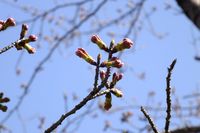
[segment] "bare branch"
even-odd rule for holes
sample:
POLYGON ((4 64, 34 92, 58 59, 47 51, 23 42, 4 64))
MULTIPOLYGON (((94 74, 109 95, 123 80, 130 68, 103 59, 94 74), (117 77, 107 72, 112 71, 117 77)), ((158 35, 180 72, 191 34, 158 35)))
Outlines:
POLYGON ((171 114, 171 95, 170 97, 171 90, 170 83, 172 71, 176 63, 176 58, 172 63, 168 69, 168 74, 166 78, 166 95, 167 99, 166 97, 167 108, 166 112, 167 114, 165 124, 165 133, 169 133, 169 129, 171 114))
POLYGON ((146 111, 143 107, 142 105, 141 110, 142 111, 144 115, 147 119, 152 128, 154 132, 155 133, 159 133, 153 121, 149 115, 149 113, 148 115, 146 111))

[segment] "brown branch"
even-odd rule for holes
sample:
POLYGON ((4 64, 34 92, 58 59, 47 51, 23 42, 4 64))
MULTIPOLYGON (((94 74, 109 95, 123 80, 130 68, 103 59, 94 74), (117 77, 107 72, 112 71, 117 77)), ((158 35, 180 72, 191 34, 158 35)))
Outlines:
MULTIPOLYGON (((95 75, 94 83, 94 87, 92 91, 79 103, 72 109, 68 112, 64 114, 54 123, 47 129, 46 129, 44 133, 50 133, 54 130, 60 125, 61 125, 64 120, 69 116, 76 113, 76 111, 80 110, 83 106, 87 104, 87 102, 93 99, 94 95, 95 95, 104 87, 107 82, 107 81, 110 76, 110 67, 107 68, 106 75, 105 79, 104 79, 98 87, 97 86, 98 79, 99 75, 100 55, 98 55, 97 60, 96 70, 95 75)), ((109 61, 112 57, 112 49, 114 44, 112 40, 109 48, 109 52, 108 59, 109 61)))
POLYGON ((199 0, 176 0, 176 1, 178 4, 183 10, 183 11, 188 18, 195 24, 198 29, 200 29, 200 5, 199 0))
POLYGON ((154 132, 155 133, 159 133, 153 121, 149 115, 150 114, 147 114, 146 110, 142 107, 141 106, 141 111, 142 111, 144 115, 147 119, 152 128, 154 132))
POLYGON ((1 49, 0 50, 0 54, 1 54, 9 50, 19 44, 25 40, 26 39, 20 39, 16 41, 11 43, 11 44, 1 49))
POLYGON ((200 126, 193 126, 191 127, 185 127, 176 129, 170 132, 173 133, 199 133, 200 131, 200 126))
POLYGON ((166 78, 166 95, 167 99, 166 97, 167 108, 166 112, 167 114, 165 124, 165 133, 169 133, 169 129, 171 114, 171 95, 170 97, 171 91, 170 83, 172 71, 176 63, 176 59, 174 60, 173 61, 168 69, 168 74, 166 78))
POLYGON ((16 42, 14 42, 9 45, 1 49, 0 50, 0 54, 4 53, 5 52, 14 47, 16 47, 14 46, 18 43, 16 42))

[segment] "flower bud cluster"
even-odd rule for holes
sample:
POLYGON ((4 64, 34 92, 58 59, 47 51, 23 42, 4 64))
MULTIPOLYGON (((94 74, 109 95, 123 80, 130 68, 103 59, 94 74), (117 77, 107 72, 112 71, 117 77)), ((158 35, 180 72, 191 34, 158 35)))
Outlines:
POLYGON ((26 35, 28 31, 28 26, 27 24, 23 24, 21 29, 20 38, 19 42, 15 45, 16 49, 18 50, 22 50, 23 48, 27 50, 29 54, 34 54, 36 52, 35 48, 34 48, 28 43, 32 42, 35 42, 37 40, 37 36, 33 35, 31 35, 27 38, 25 38, 26 35))
POLYGON ((120 59, 116 57, 112 57, 109 61, 106 61, 102 62, 100 66, 103 67, 112 67, 121 68, 124 64, 120 59))
POLYGON ((3 105, 2 104, 2 103, 6 103, 10 101, 11 100, 7 97, 3 97, 4 94, 1 92, 0 95, 0 110, 4 112, 6 112, 8 108, 7 106, 3 105))
POLYGON ((115 45, 114 40, 111 41, 109 49, 107 46, 105 42, 97 35, 93 35, 91 38, 91 41, 99 47, 99 49, 103 50, 109 54, 109 56, 108 60, 101 62, 100 61, 101 56, 98 56, 97 61, 96 61, 82 48, 78 48, 76 51, 76 55, 81 58, 83 59, 90 64, 95 66, 98 68, 99 72, 100 79, 102 80, 102 84, 104 82, 104 86, 106 87, 106 90, 100 91, 103 93, 97 93, 100 94, 96 96, 104 95, 105 93, 105 97, 104 108, 105 110, 109 110, 111 108, 112 104, 112 94, 117 97, 121 97, 123 96, 123 92, 115 87, 116 83, 120 80, 122 79, 123 75, 122 73, 117 73, 115 72, 112 77, 112 81, 108 81, 110 74, 109 75, 109 71, 105 72, 104 70, 100 70, 100 68, 105 67, 109 68, 113 67, 117 68, 121 68, 124 64, 119 58, 111 56, 115 53, 132 47, 133 46, 133 42, 130 39, 126 38, 124 39, 120 42, 115 45), (103 81, 106 80, 108 80, 107 81, 103 81))
POLYGON ((82 48, 78 48, 76 52, 76 55, 83 59, 90 64, 95 65, 96 65, 96 63, 92 57, 82 48))
POLYGON ((8 18, 6 21, 0 20, 0 31, 6 30, 8 27, 11 27, 16 25, 15 20, 12 18, 8 18))
POLYGON ((127 38, 124 39, 120 42, 116 44, 118 45, 115 45, 112 52, 115 53, 119 51, 123 51, 123 50, 131 48, 133 46, 133 42, 129 39, 127 38))

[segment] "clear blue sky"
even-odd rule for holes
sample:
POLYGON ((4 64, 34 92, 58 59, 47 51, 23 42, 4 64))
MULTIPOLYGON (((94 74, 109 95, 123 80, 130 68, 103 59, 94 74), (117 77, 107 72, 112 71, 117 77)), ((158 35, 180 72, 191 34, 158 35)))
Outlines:
MULTIPOLYGON (((186 17, 179 12, 180 10, 174 1, 169 1, 175 9, 171 10, 165 10, 164 2, 157 0, 153 1, 147 1, 144 8, 147 13, 153 5, 158 9, 150 18, 156 32, 165 35, 163 39, 159 39, 150 32, 151 27, 148 24, 148 20, 145 19, 143 10, 140 20, 144 23, 142 32, 138 36, 136 42, 134 39, 135 45, 134 50, 130 50, 123 54, 122 59, 129 68, 125 71, 123 80, 119 82, 118 86, 123 90, 124 96, 122 99, 113 98, 113 108, 120 106, 135 105, 147 105, 147 96, 150 91, 155 91, 156 95, 154 101, 156 103, 161 102, 165 107, 165 79, 167 72, 167 68, 173 59, 177 58, 177 63, 173 72, 171 85, 176 88, 176 95, 182 100, 183 96, 192 93, 200 83, 200 62, 193 60, 196 52, 192 44, 192 34, 197 37, 199 32, 186 17), (136 75, 145 72, 146 76, 144 80, 138 79, 136 75)), ((43 115, 46 119, 44 128, 48 127, 53 121, 57 120, 64 111, 63 93, 68 94, 68 109, 72 108, 77 103, 88 93, 88 89, 93 85, 94 71, 89 65, 79 58, 75 56, 74 52, 80 46, 78 40, 71 42, 69 49, 64 49, 64 46, 61 46, 62 56, 58 49, 51 59, 43 66, 44 70, 40 72, 31 87, 28 95, 19 110, 24 123, 21 123, 16 112, 5 124, 16 133, 20 133, 26 131, 30 133, 42 132, 37 127, 39 123, 38 117, 43 115), (76 101, 72 101, 72 96, 75 92, 80 98, 76 101), (26 129, 23 129, 23 124, 25 124, 26 129)), ((6 96, 10 97, 12 101, 8 104, 9 110, 15 105, 22 91, 19 86, 28 81, 34 69, 37 65, 39 61, 45 57, 48 51, 49 47, 46 43, 42 42, 41 48, 37 50, 37 54, 30 55, 25 52, 19 66, 22 71, 21 75, 17 76, 15 70, 16 63, 21 53, 13 49, 5 53, 0 56, 1 75, 0 82, 0 91, 5 92, 6 96)), ((120 113, 116 113, 105 115, 100 111, 96 111, 91 115, 98 114, 98 118, 94 119, 90 116, 85 117, 79 129, 75 133, 92 132, 101 133, 104 121, 109 120, 117 127, 122 125, 119 123, 120 113)), ((28 13, 25 13, 18 9, 8 5, 0 1, 0 19, 4 20, 8 17, 12 17, 19 21, 24 20, 30 17, 28 13)), ((20 30, 20 26, 1 32, 0 39, 0 48, 18 39, 20 30)), ((124 3, 119 0, 116 2, 110 2, 100 10, 99 18, 107 19, 114 14, 115 7, 123 6, 124 3)), ((48 0, 40 1, 28 0, 30 1, 18 0, 18 5, 25 4, 36 7, 42 10, 46 10, 53 6, 53 2, 48 0)), ((85 36, 82 38, 82 46, 95 58, 98 53, 98 48, 90 42, 90 36, 85 36)), ((111 39, 105 32, 110 31, 122 35, 125 29, 121 27, 116 28, 111 27, 100 33, 93 34, 99 34, 106 43, 109 43, 111 39)), ((138 120, 138 115, 142 115, 139 109, 127 109, 133 111, 134 115, 131 120, 138 125, 142 125, 138 120)), ((88 23, 81 27, 82 32, 90 28, 88 23)), ((70 9, 62 13, 69 16, 74 9, 70 9)), ((39 24, 35 23, 35 28, 31 33, 37 33, 39 24)), ((44 29, 45 33, 50 34, 47 23, 44 29)), ((157 122, 162 129, 164 119, 157 122)), ((123 39, 119 36, 114 38, 117 42, 123 39)), ((0 113, 0 118, 4 118, 7 113, 0 113)), ((85 111, 84 107, 79 113, 85 111)), ((97 99, 94 106, 94 108, 97 104, 97 99)), ((135 38, 133 35, 129 38, 135 38)), ((124 124, 121 128, 126 127, 124 124)), ((101 100, 105 100, 102 96, 101 100)), ((60 34, 64 33, 61 30, 60 34)), ((104 57, 105 55, 102 51, 104 57)))

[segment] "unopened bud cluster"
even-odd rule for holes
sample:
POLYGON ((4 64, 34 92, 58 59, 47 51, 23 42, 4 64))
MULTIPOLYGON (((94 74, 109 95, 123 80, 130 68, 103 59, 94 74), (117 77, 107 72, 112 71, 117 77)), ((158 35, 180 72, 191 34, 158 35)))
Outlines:
MULTIPOLYGON (((106 44, 98 35, 92 35, 91 40, 92 43, 96 44, 99 48, 99 49, 104 51, 108 53, 110 55, 108 59, 108 60, 99 63, 99 64, 82 48, 78 48, 76 52, 76 55, 81 58, 85 60, 89 64, 103 68, 109 68, 113 67, 116 68, 120 68, 125 64, 118 58, 113 56, 113 54, 130 48, 133 46, 133 42, 130 39, 126 38, 124 39, 120 42, 115 45, 114 42, 114 40, 112 40, 109 48, 106 44)), ((120 80, 122 79, 123 75, 122 73, 114 73, 111 81, 107 81, 105 85, 106 89, 107 90, 103 92, 106 92, 105 97, 104 108, 105 110, 109 110, 111 108, 112 104, 112 94, 117 97, 122 97, 123 95, 122 91, 116 88, 115 87, 116 83, 120 80)), ((106 73, 104 70, 100 70, 99 75, 102 81, 102 82, 106 79, 108 79, 107 71, 106 73)))
POLYGON ((3 103, 6 103, 10 101, 11 100, 7 97, 3 97, 4 94, 1 92, 0 95, 0 110, 4 112, 6 112, 8 108, 5 104, 4 106, 3 103))
POLYGON ((26 39, 25 37, 28 31, 28 25, 26 24, 22 24, 21 33, 20 32, 20 36, 19 40, 20 38, 19 42, 17 42, 15 46, 17 50, 22 50, 23 48, 26 49, 29 54, 32 54, 36 52, 35 48, 33 48, 30 44, 30 42, 35 42, 37 40, 37 36, 33 35, 29 35, 28 39, 27 37, 26 39))
POLYGON ((8 18, 6 21, 0 20, 0 31, 6 30, 8 27, 11 27, 16 25, 15 20, 12 18, 8 18))
MULTIPOLYGON (((30 55, 31 54, 32 54, 36 52, 35 48, 34 48, 28 43, 33 42, 35 42, 37 40, 37 36, 33 35, 31 35, 27 37, 25 37, 28 31, 28 26, 27 24, 23 24, 21 28, 21 32, 20 35, 19 40, 11 44, 14 45, 17 50, 19 50, 26 49, 30 55)), ((6 21, 0 20, 0 31, 6 30, 9 27, 15 26, 16 24, 15 20, 12 18, 8 18, 6 21)), ((2 51, 4 52, 13 47, 5 47, 5 49, 4 47, 5 51, 1 50, 2 53, 2 51)))

